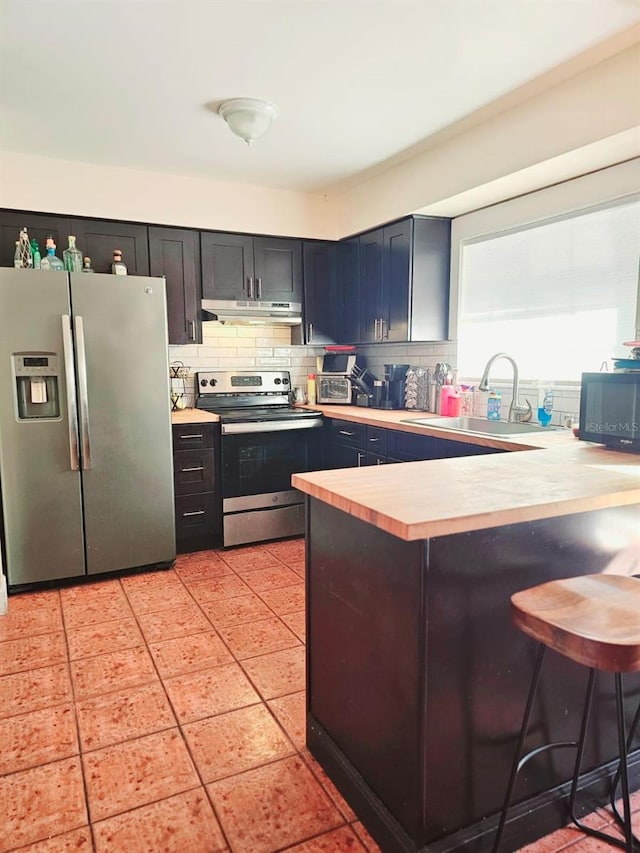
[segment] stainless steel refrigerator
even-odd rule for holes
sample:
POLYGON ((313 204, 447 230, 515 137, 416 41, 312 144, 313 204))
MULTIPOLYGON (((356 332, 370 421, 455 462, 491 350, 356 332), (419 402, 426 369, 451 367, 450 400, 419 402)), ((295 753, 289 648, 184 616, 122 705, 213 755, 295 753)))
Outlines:
POLYGON ((176 558, 165 288, 164 279, 0 268, 0 480, 2 507, 4 565, 10 587, 50 580, 93 575, 135 567, 170 563, 176 558))

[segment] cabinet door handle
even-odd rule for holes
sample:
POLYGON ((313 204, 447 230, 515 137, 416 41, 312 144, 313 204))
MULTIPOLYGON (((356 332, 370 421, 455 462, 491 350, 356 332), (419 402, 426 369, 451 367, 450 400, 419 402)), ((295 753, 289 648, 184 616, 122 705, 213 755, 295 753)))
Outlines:
MULTIPOLYGON (((384 340, 385 336, 385 320, 382 318, 380 318, 380 341, 384 340)), ((387 330, 386 337, 388 337, 388 332, 387 330)))
POLYGON ((196 467, 192 467, 182 468, 180 469, 182 473, 187 472, 202 471, 204 470, 204 466, 194 466, 196 467))
POLYGON ((179 436, 181 440, 197 439, 201 439, 203 438, 203 434, 188 434, 182 435, 182 434, 179 436))
POLYGON ((263 299, 262 298, 262 281, 261 277, 257 277, 256 280, 256 298, 259 300, 263 299))
POLYGON ((379 321, 376 317, 374 320, 374 341, 378 341, 378 325, 379 321))
POLYGON ((202 510, 197 510, 199 511, 194 511, 186 512, 182 513, 182 517, 186 517, 204 515, 206 511, 202 510))
POLYGON ((376 464, 378 465, 382 465, 385 464, 384 460, 378 459, 376 464))
POLYGON ((361 467, 362 459, 364 458, 364 454, 360 452, 358 452, 357 455, 357 467, 361 467))
POLYGON ((370 437, 369 440, 369 442, 374 443, 376 443, 380 441, 380 439, 375 437, 370 437))
POLYGON ((188 321, 188 328, 189 330, 188 334, 189 340, 194 341, 196 340, 195 329, 195 322, 193 321, 188 321))
POLYGON ((249 299, 253 299, 253 276, 252 278, 251 276, 247 278, 247 289, 248 297, 249 299))
POLYGON ((355 434, 356 433, 345 430, 339 430, 339 434, 351 437, 355 435, 355 434))
POLYGON ((313 336, 313 324, 309 322, 308 326, 307 343, 311 343, 313 336))

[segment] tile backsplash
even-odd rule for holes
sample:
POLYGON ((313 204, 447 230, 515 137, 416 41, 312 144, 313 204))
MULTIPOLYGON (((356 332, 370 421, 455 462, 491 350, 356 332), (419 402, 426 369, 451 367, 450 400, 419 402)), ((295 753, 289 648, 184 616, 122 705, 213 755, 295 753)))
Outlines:
MULTIPOLYGON (((268 368, 290 370, 292 386, 305 385, 308 373, 316 371, 316 357, 324 352, 324 347, 291 345, 292 331, 290 327, 268 326, 233 326, 214 321, 203 322, 203 344, 168 347, 170 363, 181 362, 187 368, 184 386, 187 406, 193 406, 195 397, 195 372, 218 368, 235 369, 268 368)), ((357 348, 368 367, 376 376, 383 377, 385 363, 407 363, 414 367, 434 368, 438 362, 446 361, 455 369, 457 347, 455 341, 362 345, 357 348)), ((579 384, 556 383, 554 387, 554 409, 552 423, 562 425, 567 418, 578 419, 580 389, 579 384)), ((520 400, 529 399, 534 409, 534 421, 537 404, 538 384, 534 381, 520 382, 520 400)), ((506 419, 510 400, 511 383, 492 382, 492 386, 502 392, 502 417, 506 419)), ((480 378, 459 376, 459 381, 477 385, 480 378)), ((182 380, 172 380, 172 390, 182 392, 182 380)))
MULTIPOLYGON (((290 370, 292 386, 306 384, 307 373, 316 371, 316 355, 322 354, 323 347, 292 346, 291 341, 291 328, 274 326, 238 326, 226 325, 216 321, 203 322, 203 344, 169 346, 169 363, 181 362, 187 369, 185 384, 187 406, 193 406, 195 394, 195 372, 216 368, 241 370, 254 368, 290 370)), ((181 391, 181 380, 173 380, 173 390, 181 391)))

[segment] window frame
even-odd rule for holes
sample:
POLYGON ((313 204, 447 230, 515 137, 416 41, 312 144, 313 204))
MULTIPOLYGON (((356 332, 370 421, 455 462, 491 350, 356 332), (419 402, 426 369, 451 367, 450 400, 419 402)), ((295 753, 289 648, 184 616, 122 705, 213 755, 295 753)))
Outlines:
MULTIPOLYGON (((457 342, 458 338, 463 268, 463 252, 466 245, 525 230, 548 223, 563 220, 640 198, 640 158, 629 161, 503 202, 455 218, 452 222, 451 269, 450 290, 450 339, 457 342)), ((636 332, 640 332, 640 283, 639 279, 636 307, 636 332)), ((567 384, 576 385, 575 380, 567 380, 567 384)), ((465 378, 474 379, 478 377, 465 374, 465 378)), ((533 380, 540 377, 524 377, 533 380)))

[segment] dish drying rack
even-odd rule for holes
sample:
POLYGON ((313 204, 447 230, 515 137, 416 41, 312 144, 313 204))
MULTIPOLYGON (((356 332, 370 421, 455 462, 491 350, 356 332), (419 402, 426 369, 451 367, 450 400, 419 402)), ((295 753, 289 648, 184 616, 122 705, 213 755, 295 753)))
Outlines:
POLYGON ((190 368, 185 366, 183 362, 177 360, 171 362, 169 366, 170 392, 171 411, 180 411, 187 407, 188 398, 187 387, 187 381, 190 375, 190 368))

